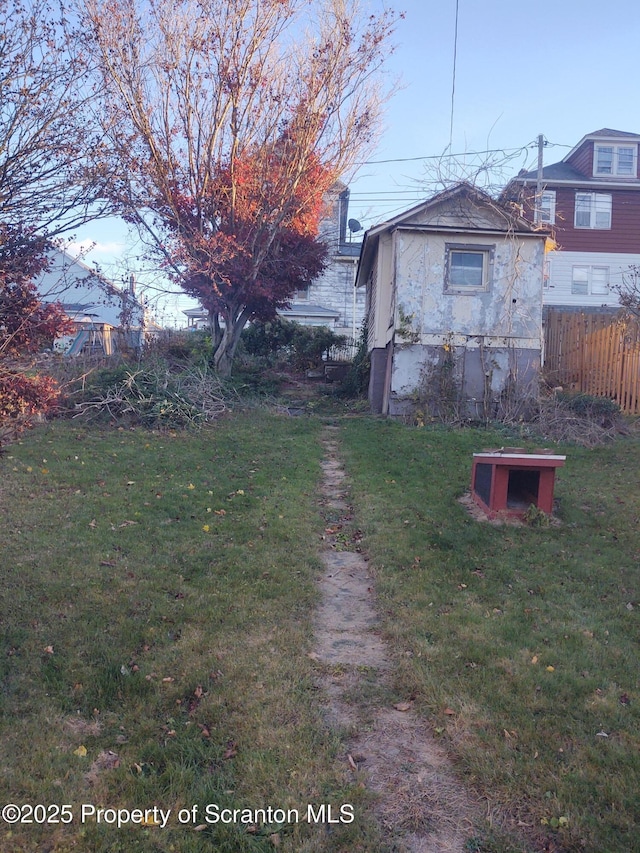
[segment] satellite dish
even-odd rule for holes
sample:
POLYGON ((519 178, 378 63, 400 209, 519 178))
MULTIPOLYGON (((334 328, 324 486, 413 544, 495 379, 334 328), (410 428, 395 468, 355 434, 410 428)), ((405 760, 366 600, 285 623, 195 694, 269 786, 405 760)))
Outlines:
POLYGON ((354 219, 349 219, 347 224, 349 229, 352 233, 358 232, 362 229, 362 225, 358 220, 354 219))

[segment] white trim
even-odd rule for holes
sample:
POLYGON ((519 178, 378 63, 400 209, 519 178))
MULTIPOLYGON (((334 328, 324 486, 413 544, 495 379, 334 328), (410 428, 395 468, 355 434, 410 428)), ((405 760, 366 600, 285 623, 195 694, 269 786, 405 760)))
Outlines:
POLYGON ((541 195, 539 207, 539 224, 555 224, 556 206, 556 194, 555 190, 545 189, 541 195), (543 214, 547 209, 549 213, 548 218, 545 218, 543 214), (545 200, 548 200, 548 205, 544 204, 545 200))
POLYGON ((638 143, 624 142, 613 143, 605 140, 605 142, 594 142, 593 171, 594 177, 608 176, 623 177, 627 177, 631 179, 637 178, 638 143), (604 149, 611 150, 611 171, 606 171, 598 170, 598 151, 604 149), (623 149, 630 150, 632 154, 631 170, 627 172, 620 171, 620 151, 623 149))
POLYGON ((612 195, 609 193, 585 192, 576 189, 575 195, 574 212, 574 228, 579 229, 602 230, 611 230, 612 224, 612 195), (584 214, 588 213, 589 219, 589 224, 578 224, 578 213, 584 214), (579 196, 583 196, 583 202, 586 200, 589 206, 588 211, 585 204, 580 211, 578 205, 579 200, 579 196), (601 223, 606 214, 607 219, 605 224, 598 224, 599 218, 601 223))

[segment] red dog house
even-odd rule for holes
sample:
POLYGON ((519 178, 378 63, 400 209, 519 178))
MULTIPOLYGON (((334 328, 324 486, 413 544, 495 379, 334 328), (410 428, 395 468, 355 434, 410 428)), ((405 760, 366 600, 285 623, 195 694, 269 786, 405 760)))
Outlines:
POLYGON ((553 510, 553 495, 556 469, 564 465, 567 456, 554 455, 545 452, 528 453, 522 448, 504 448, 499 450, 487 451, 473 454, 471 490, 472 496, 476 503, 491 517, 503 512, 509 515, 523 516, 532 504, 549 515, 553 510))

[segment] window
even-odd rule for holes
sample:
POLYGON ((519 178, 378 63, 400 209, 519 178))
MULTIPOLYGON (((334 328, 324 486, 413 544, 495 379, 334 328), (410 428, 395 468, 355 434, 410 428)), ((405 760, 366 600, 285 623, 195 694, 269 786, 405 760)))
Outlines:
POLYGON ((541 196, 539 207, 539 223, 555 224, 555 213, 556 195, 555 191, 544 191, 541 196))
POLYGON ((612 176, 635 177, 637 173, 637 145, 595 145, 594 176, 612 176))
POLYGON ((574 223, 576 228, 607 229, 611 229, 612 198, 611 194, 577 192, 575 198, 575 216, 574 223))
POLYGON ((446 255, 445 264, 445 291, 462 293, 463 292, 483 291, 488 290, 492 270, 493 246, 482 246, 474 244, 445 244, 446 255))
POLYGON ((309 297, 309 282, 300 285, 295 293, 294 300, 295 302, 308 301, 309 297))
POLYGON ((602 266, 585 266, 572 266, 572 283, 571 290, 572 294, 602 296, 608 295, 609 291, 609 268, 602 266))

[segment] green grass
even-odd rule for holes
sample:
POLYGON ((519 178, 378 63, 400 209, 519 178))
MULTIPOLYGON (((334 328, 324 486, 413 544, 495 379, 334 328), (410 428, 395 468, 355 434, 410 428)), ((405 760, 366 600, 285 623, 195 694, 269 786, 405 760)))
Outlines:
MULTIPOLYGON (((222 420, 215 428, 196 434, 155 434, 141 430, 94 430, 63 422, 28 434, 1 458, 0 515, 2 530, 0 753, 2 802, 74 805, 74 821, 68 825, 0 825, 0 848, 8 851, 53 850, 130 851, 263 851, 275 849, 269 837, 278 831, 283 850, 323 850, 327 826, 311 827, 303 822, 248 831, 246 826, 208 824, 202 814, 208 802, 231 808, 297 808, 306 816, 306 803, 363 803, 363 792, 336 770, 339 741, 322 723, 313 677, 310 621, 316 601, 317 547, 322 524, 316 501, 320 449, 317 424, 309 419, 276 418, 258 412, 222 420), (168 827, 122 827, 80 821, 80 804, 119 808, 172 808, 168 827), (177 811, 199 806, 196 823, 177 824, 177 811)), ((366 810, 359 806, 357 822, 333 833, 339 850, 366 821, 366 810)))
POLYGON ((455 757, 462 775, 488 799, 495 824, 510 832, 518 823, 534 849, 547 842, 562 850, 613 853, 640 850, 640 712, 639 653, 640 495, 637 478, 640 467, 640 442, 628 439, 593 451, 566 447, 567 464, 557 475, 560 527, 497 527, 474 521, 456 499, 468 490, 471 453, 505 441, 489 432, 410 429, 387 421, 347 422, 343 430, 344 451, 357 501, 356 522, 366 535, 363 542, 378 577, 379 603, 385 618, 386 634, 397 653, 396 690, 400 696, 410 696, 455 757))
MULTIPOLYGON (((0 458, 1 587, 0 592, 0 788, 2 802, 73 804, 71 825, 0 825, 0 850, 125 853, 261 853, 275 849, 305 853, 387 853, 368 811, 369 797, 344 767, 344 744, 324 723, 311 651, 320 537, 325 525, 317 500, 321 452, 319 419, 271 416, 258 410, 226 417, 201 433, 154 433, 57 423, 24 436, 0 458), (208 802, 231 808, 306 808, 306 803, 354 803, 356 820, 347 826, 259 825, 254 833, 245 826, 209 824, 202 818, 208 802), (82 802, 102 807, 173 809, 168 827, 115 827, 79 819, 82 802), (196 822, 177 823, 177 812, 199 806, 196 822)), ((630 438, 596 450, 565 448, 568 464, 557 473, 558 527, 496 527, 474 521, 456 499, 468 489, 472 452, 506 442, 495 432, 407 428, 387 421, 360 418, 343 420, 340 435, 355 506, 353 526, 377 576, 378 599, 386 635, 396 659, 393 696, 411 700, 455 760, 460 779, 485 796, 492 825, 468 840, 469 851, 500 853, 548 850, 589 853, 640 852, 640 736, 638 639, 640 537, 639 442, 630 438)))

